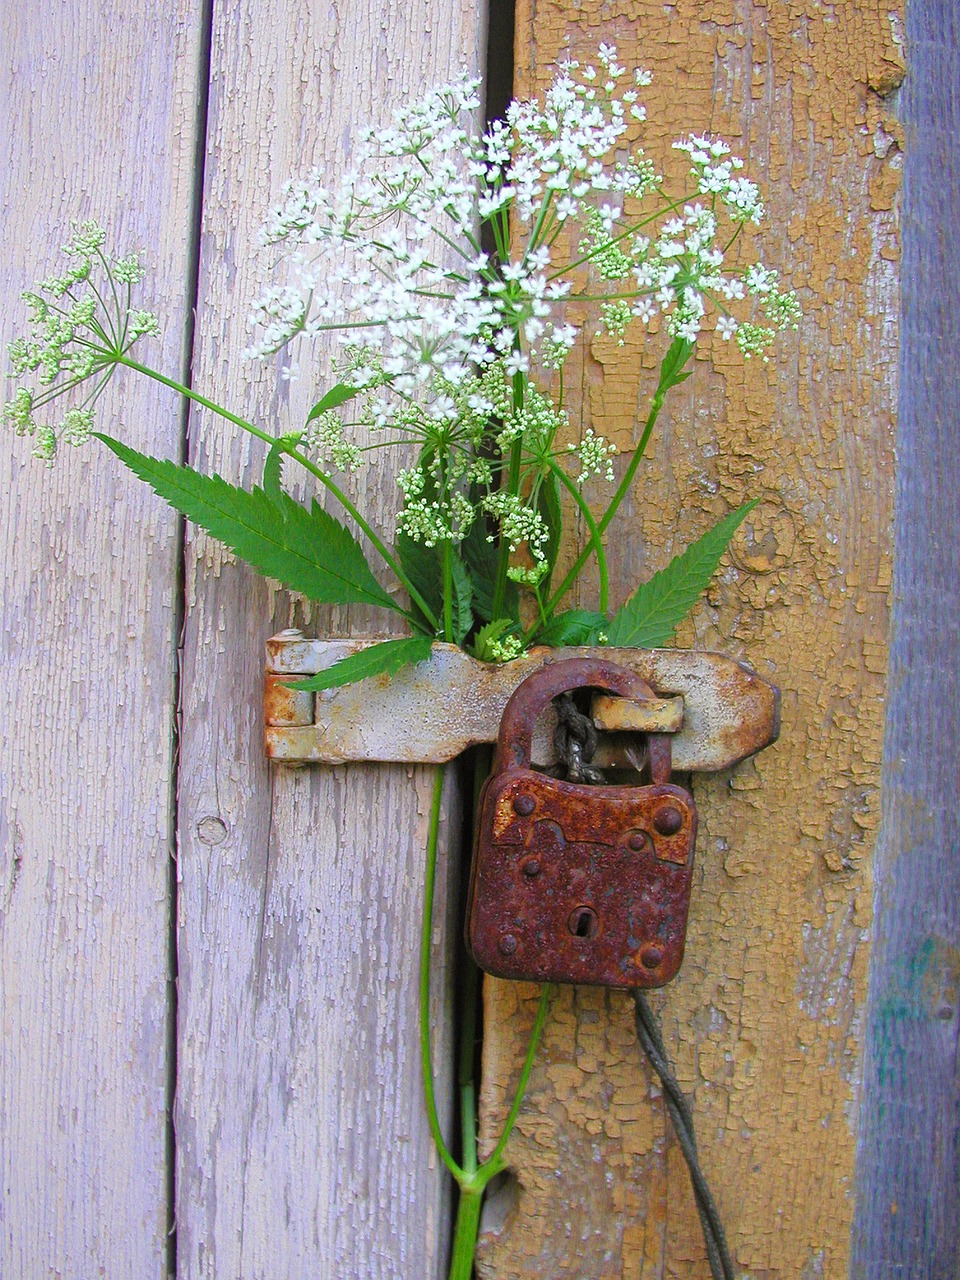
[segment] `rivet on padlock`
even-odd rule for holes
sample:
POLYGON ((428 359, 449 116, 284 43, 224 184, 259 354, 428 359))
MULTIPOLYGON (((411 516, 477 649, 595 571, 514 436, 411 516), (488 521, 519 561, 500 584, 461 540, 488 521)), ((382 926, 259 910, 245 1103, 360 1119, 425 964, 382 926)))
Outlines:
POLYGON ((697 817, 692 795, 670 782, 670 739, 664 734, 649 738, 650 784, 641 786, 584 785, 556 779, 531 767, 531 743, 536 717, 555 696, 575 688, 594 688, 642 701, 655 698, 649 686, 633 672, 606 661, 582 658, 553 662, 525 680, 510 698, 502 719, 494 769, 481 794, 468 906, 467 943, 481 969, 501 977, 630 988, 661 986, 676 974, 682 960, 690 895, 697 817))

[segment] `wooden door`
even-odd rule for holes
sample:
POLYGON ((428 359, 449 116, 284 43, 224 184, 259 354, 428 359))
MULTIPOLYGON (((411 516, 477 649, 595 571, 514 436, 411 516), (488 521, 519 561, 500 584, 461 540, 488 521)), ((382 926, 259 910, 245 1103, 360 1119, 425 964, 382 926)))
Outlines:
MULTIPOLYGON (((684 970, 656 1001, 670 1052, 697 1119, 702 1166, 715 1190, 738 1268, 755 1277, 952 1277, 960 1264, 957 1013, 960 900, 956 828, 958 452, 955 320, 956 100, 959 34, 955 7, 918 1, 898 6, 696 2, 562 5, 520 0, 515 31, 519 89, 535 93, 560 49, 587 57, 605 39, 655 73, 647 95, 654 159, 670 168, 667 140, 686 130, 718 132, 748 157, 768 196, 767 252, 803 293, 804 319, 795 344, 766 366, 703 355, 666 423, 631 514, 611 542, 624 594, 638 572, 658 569, 708 518, 752 496, 762 500, 679 643, 740 654, 783 688, 781 742, 732 775, 694 780, 702 824, 684 970), (907 49, 915 70, 901 99, 907 49)), ((490 1208, 481 1252, 483 1277, 705 1277, 709 1274, 687 1173, 651 1072, 640 1066, 629 1001, 619 994, 567 988, 555 999, 528 1105, 510 1149, 515 1180, 490 1208)), ((583 422, 632 446, 654 358, 595 340, 581 351, 583 422)), ((489 1133, 498 1127, 532 1016, 532 992, 489 981, 486 990, 484 1116, 489 1133)))
MULTIPOLYGON (((956 831, 958 545, 956 299, 958 16, 949 0, 764 3, 748 0, 555 4, 518 0, 516 90, 533 92, 563 48, 587 54, 605 39, 649 68, 652 139, 703 127, 737 140, 770 194, 769 255, 803 291, 805 322, 785 357, 766 366, 704 357, 667 417, 645 481, 609 548, 621 595, 727 507, 754 495, 763 501, 679 643, 742 654, 785 692, 781 744, 731 775, 696 782, 703 825, 686 966, 657 1004, 739 1266, 755 1277, 954 1277, 960 1264, 957 1027, 960 880, 956 831)), ((416 952, 428 771, 386 766, 270 771, 261 757, 263 639, 289 623, 340 634, 383 630, 385 619, 353 610, 308 616, 175 517, 103 455, 78 451, 47 472, 19 444, 0 453, 5 560, 0 727, 0 1275, 202 1277, 206 1280, 442 1276, 449 1231, 450 1191, 428 1144, 416 1055, 416 952)), ((239 362, 257 224, 284 178, 320 161, 335 168, 355 129, 428 83, 483 62, 487 12, 479 3, 364 1, 350 5, 41 3, 5 13, 2 338, 20 323, 19 290, 52 269, 71 217, 102 217, 120 249, 145 247, 152 264, 145 298, 165 319, 156 363, 279 431, 300 422, 314 388, 239 362)), ((556 995, 530 1096, 509 1150, 514 1174, 487 1207, 479 1270, 484 1278, 707 1276, 687 1176, 619 995, 569 989, 556 995)), ((251 479, 262 461, 238 434, 146 382, 116 381, 106 407, 134 446, 251 479)), ((655 355, 588 343, 579 354, 582 417, 630 448, 655 355)), ((535 1002, 533 989, 490 983, 486 993, 483 1128, 497 1127, 535 1002)), ((452 1035, 453 890, 435 936, 437 1035, 452 1035)), ((459 843, 459 798, 452 785, 444 819, 448 870, 459 843)), ((369 477, 380 511, 395 501, 387 466, 369 477)))

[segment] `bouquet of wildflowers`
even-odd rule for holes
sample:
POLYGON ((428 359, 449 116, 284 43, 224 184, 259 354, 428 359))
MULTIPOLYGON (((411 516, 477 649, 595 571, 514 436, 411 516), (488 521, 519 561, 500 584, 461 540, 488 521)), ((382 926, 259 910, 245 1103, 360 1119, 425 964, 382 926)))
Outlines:
POLYGON ((250 358, 265 358, 321 334, 335 338, 334 385, 317 402, 300 431, 278 438, 134 359, 130 348, 158 330, 155 317, 134 307, 131 292, 143 274, 138 258, 109 256, 102 227, 85 222, 65 247, 69 269, 29 291, 32 332, 9 347, 15 375, 37 373, 37 388, 20 386, 4 413, 19 434, 33 434, 36 454, 52 464, 63 441, 78 446, 94 434, 168 501, 262 572, 319 602, 376 604, 404 613, 412 634, 367 649, 313 678, 312 688, 348 682, 425 657, 436 637, 466 647, 482 660, 507 661, 532 643, 645 645, 664 642, 705 585, 747 507, 731 513, 609 618, 603 536, 632 483, 667 392, 678 383, 705 326, 736 343, 745 358, 765 355, 777 331, 798 324, 796 294, 781 289, 775 272, 754 261, 728 272, 724 260, 744 224, 763 218, 758 189, 721 140, 694 136, 675 142, 691 162, 686 190, 672 194, 635 138, 646 116, 639 95, 649 76, 619 66, 613 47, 601 45, 596 66, 564 62, 541 101, 515 101, 485 133, 476 132, 479 81, 463 77, 396 113, 391 127, 365 135, 354 167, 329 188, 318 171, 287 184, 262 233, 276 273, 253 306, 250 358), (246 491, 191 469, 143 455, 93 428, 96 400, 120 365, 174 386, 269 444, 262 486, 246 491), (626 329, 654 322, 666 336, 658 386, 638 445, 617 483, 612 444, 570 422, 563 394, 563 366, 586 323, 622 342, 626 329), (349 474, 363 470, 368 451, 391 446, 404 451, 395 529, 373 529, 349 474), (373 573, 355 534, 316 501, 306 508, 285 492, 282 469, 298 463, 336 500, 408 596, 401 604, 373 573), (577 511, 590 537, 559 585, 553 582, 564 509, 577 511), (596 612, 560 606, 590 556, 598 561, 600 598, 596 612), (603 511, 591 511, 582 488, 591 476, 604 477, 613 490, 603 511), (36 415, 60 396, 70 399, 58 425, 39 425, 36 415))
MULTIPOLYGON (((144 273, 137 257, 112 257, 101 226, 83 222, 65 247, 68 270, 27 292, 31 330, 9 346, 14 376, 35 375, 5 406, 5 418, 51 466, 63 443, 79 446, 95 436, 168 502, 261 572, 320 603, 377 605, 403 614, 410 634, 369 646, 297 686, 317 689, 364 679, 425 658, 437 638, 463 647, 483 661, 508 662, 532 643, 646 646, 666 642, 709 580, 750 503, 729 513, 609 615, 604 535, 632 484, 668 392, 682 381, 700 333, 714 329, 748 357, 764 358, 778 331, 798 326, 798 299, 759 261, 725 269, 725 260, 745 224, 763 219, 758 189, 722 140, 692 135, 673 144, 690 159, 686 189, 671 193, 637 140, 645 115, 639 96, 649 77, 618 65, 615 48, 601 45, 596 66, 564 62, 541 101, 517 101, 485 133, 476 132, 479 81, 462 77, 396 113, 391 127, 366 135, 353 168, 329 188, 318 171, 288 183, 261 236, 276 274, 253 306, 250 359, 268 359, 320 334, 334 341, 331 384, 296 432, 278 437, 133 357, 132 349, 158 330, 157 318, 135 306, 132 293, 144 273), (121 366, 158 381, 259 438, 267 445, 262 484, 246 490, 186 466, 144 455, 93 426, 97 400, 121 366), (563 366, 587 325, 621 342, 629 326, 652 326, 663 348, 658 380, 636 449, 619 474, 613 446, 589 429, 579 430, 564 402, 563 366), (396 527, 377 530, 363 512, 362 479, 370 450, 401 450, 396 527), (565 510, 576 512, 589 536, 560 583, 553 581, 565 510), (349 520, 343 523, 315 498, 306 507, 284 487, 291 462, 307 472, 349 520), (561 607, 590 556, 597 560, 599 595, 596 611, 561 607), (592 510, 582 489, 595 476, 611 486, 604 509, 592 510), (38 415, 61 397, 67 404, 56 426, 38 415), (383 562, 375 575, 358 534, 383 562)), ((478 1162, 472 1084, 461 1082, 463 1150, 458 1161, 443 1140, 434 1099, 428 1022, 430 941, 443 769, 436 774, 428 834, 421 977, 420 1037, 429 1123, 439 1154, 461 1188, 450 1280, 467 1280, 471 1272, 483 1190, 501 1168, 547 1010, 546 989, 505 1130, 486 1161, 478 1162)))

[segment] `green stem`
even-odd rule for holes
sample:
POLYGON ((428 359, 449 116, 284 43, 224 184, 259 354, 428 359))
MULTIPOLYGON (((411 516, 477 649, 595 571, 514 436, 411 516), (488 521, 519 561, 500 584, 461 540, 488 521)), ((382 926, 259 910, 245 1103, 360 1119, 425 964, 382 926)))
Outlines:
POLYGON ((148 366, 142 364, 125 355, 121 355, 116 358, 116 362, 134 370, 175 391, 186 398, 203 406, 258 438, 272 445, 277 442, 274 437, 246 420, 234 414, 185 385, 164 375, 148 366))
MULTIPOLYGON (((465 1173, 471 1177, 477 1170, 477 1137, 476 1088, 474 1078, 477 1027, 481 986, 481 972, 469 954, 465 950, 462 954, 463 963, 462 1016, 459 1030, 458 1063, 458 1081, 460 1100, 462 1152, 461 1159, 465 1173)), ((472 812, 478 816, 483 785, 490 771, 492 750, 488 747, 477 747, 474 751, 473 767, 472 812)))
POLYGON ((548 1013, 551 989, 549 984, 544 984, 541 991, 536 1018, 511 1109, 506 1120, 502 1134, 492 1154, 481 1166, 481 1171, 492 1167, 491 1176, 502 1167, 502 1155, 516 1122, 527 1088, 534 1061, 548 1013))
MULTIPOLYGON (((607 509, 592 531, 590 539, 576 559, 567 574, 547 605, 547 617, 551 617, 557 605, 576 580, 583 566, 618 509, 631 486, 638 467, 642 459, 665 398, 667 388, 658 388, 653 398, 651 409, 638 445, 621 481, 607 509)), ((524 636, 524 643, 528 643, 528 637, 524 636)))
POLYGON ((449 1280, 471 1280, 476 1248, 482 1203, 486 1185, 486 1181, 482 1186, 471 1186, 461 1188, 457 1212, 449 1276, 449 1280))
POLYGON ((651 223, 695 198, 690 194, 673 201, 667 201, 663 207, 632 224, 617 235, 606 240, 585 254, 550 274, 546 279, 550 282, 574 270, 651 223))
MULTIPOLYGON (((358 525, 434 629, 438 626, 438 618, 403 572, 398 562, 354 504, 326 472, 300 451, 292 447, 285 450, 327 488, 358 525)), ((277 445, 277 439, 248 421, 234 414, 192 389, 124 355, 116 357, 116 362, 139 372, 213 412, 271 446, 277 445)))
POLYGON ((551 459, 549 463, 550 469, 572 496, 575 503, 590 531, 591 537, 587 550, 592 548, 596 556, 600 580, 599 587, 599 612, 605 613, 608 606, 609 583, 607 561, 601 538, 601 531, 579 489, 556 462, 551 459))
POLYGON ((454 643, 452 588, 452 542, 448 539, 443 542, 442 573, 444 637, 447 643, 454 643))
POLYGON ((462 1164, 467 1176, 476 1173, 478 1165, 477 1148, 476 1088, 474 1078, 474 1064, 477 1011, 480 987, 480 971, 469 955, 466 959, 463 993, 463 1017, 460 1030, 459 1061, 458 1076, 461 1112, 462 1164))
MULTIPOLYGON (((492 605, 492 618, 496 619, 502 616, 503 612, 510 556, 509 540, 501 535, 492 605)), ((507 492, 512 497, 519 492, 522 455, 522 437, 518 437, 511 446, 507 488, 507 492)), ((523 408, 524 398, 524 374, 516 373, 513 379, 513 406, 515 411, 523 408)))
MULTIPOLYGON (((473 1075, 477 1010, 480 986, 480 972, 471 960, 466 971, 463 993, 463 1017, 460 1029, 458 1072, 463 1150, 462 1165, 457 1163, 446 1144, 441 1131, 436 1103, 429 1024, 431 942, 444 766, 436 770, 428 826, 419 977, 419 1030, 422 1073, 429 1129, 439 1155, 460 1188, 449 1280, 471 1280, 483 1195, 491 1179, 505 1167, 503 1153, 517 1120, 548 1011, 550 987, 543 986, 532 1036, 520 1074, 517 1090, 502 1133, 490 1159, 477 1164, 476 1090, 473 1075)), ((474 772, 474 799, 476 808, 481 786, 489 766, 489 753, 478 752, 474 772)))
POLYGON ((438 843, 445 766, 439 765, 435 771, 426 850, 426 863, 421 935, 419 987, 419 1024, 421 1065, 428 1122, 434 1144, 443 1162, 457 1182, 462 1184, 464 1173, 451 1154, 442 1135, 437 1110, 433 1075, 430 1030, 430 970, 432 926, 438 843))
POLYGON ((526 1090, 549 1007, 550 986, 546 984, 542 989, 534 1027, 512 1106, 499 1141, 491 1156, 470 1175, 460 1179, 460 1192, 454 1237, 449 1280, 471 1280, 483 1197, 489 1182, 505 1168, 503 1153, 515 1125, 526 1090))

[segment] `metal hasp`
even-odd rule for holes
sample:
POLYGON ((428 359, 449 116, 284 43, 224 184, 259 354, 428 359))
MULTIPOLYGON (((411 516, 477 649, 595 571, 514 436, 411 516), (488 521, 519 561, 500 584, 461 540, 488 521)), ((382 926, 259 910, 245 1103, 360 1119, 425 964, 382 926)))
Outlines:
MULTIPOLYGON (((520 683, 541 668, 574 656, 609 661, 634 673, 650 686, 657 698, 646 704, 596 694, 592 714, 603 733, 595 761, 600 766, 632 767, 636 733, 670 733, 673 768, 679 772, 710 772, 728 768, 774 742, 779 734, 779 691, 748 666, 720 653, 673 650, 538 647, 502 667, 479 662, 454 646, 437 642, 429 660, 403 669, 394 677, 381 676, 314 694, 289 689, 289 680, 315 673, 373 643, 374 639, 309 640, 293 629, 272 637, 267 643, 265 698, 265 748, 268 758, 284 764, 367 762, 443 763, 473 745, 496 742, 506 702, 520 683)), ((552 760, 552 726, 547 712, 534 731, 532 753, 534 764, 552 760)))
POLYGON ((504 712, 493 769, 481 793, 467 910, 467 943, 480 968, 503 978, 629 988, 662 986, 676 974, 682 961, 690 900, 697 815, 691 792, 671 781, 670 734, 649 735, 650 784, 607 786, 560 780, 531 767, 532 732, 540 713, 559 694, 575 688, 600 688, 631 700, 639 711, 657 700, 646 682, 624 667, 596 659, 573 658, 540 667, 517 688, 504 712))

